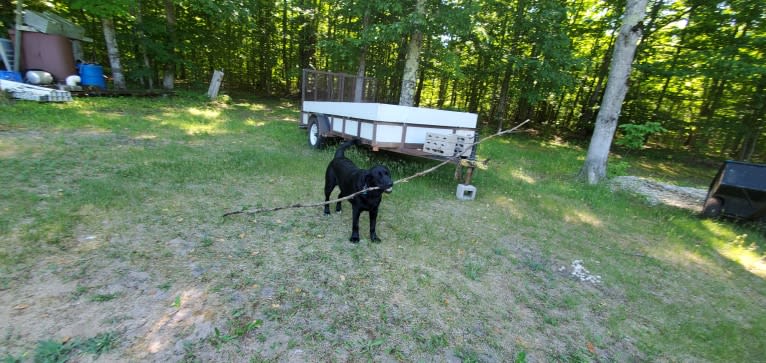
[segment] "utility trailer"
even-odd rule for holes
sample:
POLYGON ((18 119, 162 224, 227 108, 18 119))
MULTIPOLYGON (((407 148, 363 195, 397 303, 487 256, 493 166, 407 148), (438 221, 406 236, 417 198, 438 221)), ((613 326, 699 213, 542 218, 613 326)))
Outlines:
POLYGON ((375 102, 378 84, 374 79, 339 73, 308 70, 303 71, 300 127, 308 129, 308 145, 314 148, 322 148, 329 138, 357 139, 375 151, 382 150, 441 161, 449 161, 457 165, 456 177, 460 182, 455 195, 460 199, 473 199, 477 189, 470 184, 476 166, 477 114, 388 104, 375 102), (464 174, 460 168, 465 168, 464 174))
POLYGON ((712 181, 704 204, 702 213, 704 217, 714 218, 722 215, 747 220, 766 222, 766 164, 759 164, 731 161, 725 161, 712 181))

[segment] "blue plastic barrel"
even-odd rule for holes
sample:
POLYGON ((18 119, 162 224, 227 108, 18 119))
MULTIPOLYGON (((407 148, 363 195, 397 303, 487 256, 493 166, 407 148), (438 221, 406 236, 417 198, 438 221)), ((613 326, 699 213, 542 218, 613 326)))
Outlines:
POLYGON ((81 79, 81 86, 93 86, 98 87, 105 91, 106 85, 103 75, 103 67, 99 65, 93 64, 79 64, 79 71, 81 79))
POLYGON ((22 80, 21 73, 12 71, 0 71, 0 79, 18 82, 22 82, 22 80))

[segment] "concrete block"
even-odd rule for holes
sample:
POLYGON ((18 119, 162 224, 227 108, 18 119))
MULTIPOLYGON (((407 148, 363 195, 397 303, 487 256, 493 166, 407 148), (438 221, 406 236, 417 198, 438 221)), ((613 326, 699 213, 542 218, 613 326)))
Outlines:
POLYGON ((477 189, 473 185, 461 184, 457 185, 456 195, 457 199, 462 200, 474 200, 476 196, 477 189))

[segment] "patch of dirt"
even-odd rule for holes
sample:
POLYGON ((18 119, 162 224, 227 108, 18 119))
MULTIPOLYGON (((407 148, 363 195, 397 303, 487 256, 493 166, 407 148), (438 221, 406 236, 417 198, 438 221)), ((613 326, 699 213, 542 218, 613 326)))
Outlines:
POLYGON ((707 189, 688 187, 681 187, 663 183, 645 178, 634 176, 622 176, 611 179, 612 188, 618 188, 645 197, 648 203, 652 205, 657 205, 662 204, 674 207, 690 210, 696 212, 701 212, 707 193, 707 189))

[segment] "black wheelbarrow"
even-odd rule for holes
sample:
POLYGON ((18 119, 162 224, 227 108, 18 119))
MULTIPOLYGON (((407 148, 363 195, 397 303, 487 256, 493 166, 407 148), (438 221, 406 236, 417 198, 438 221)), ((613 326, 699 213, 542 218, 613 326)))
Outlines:
POLYGON ((714 178, 709 188, 702 212, 703 217, 713 218, 723 216, 746 220, 761 221, 766 221, 766 165, 731 161, 725 161, 714 178))

